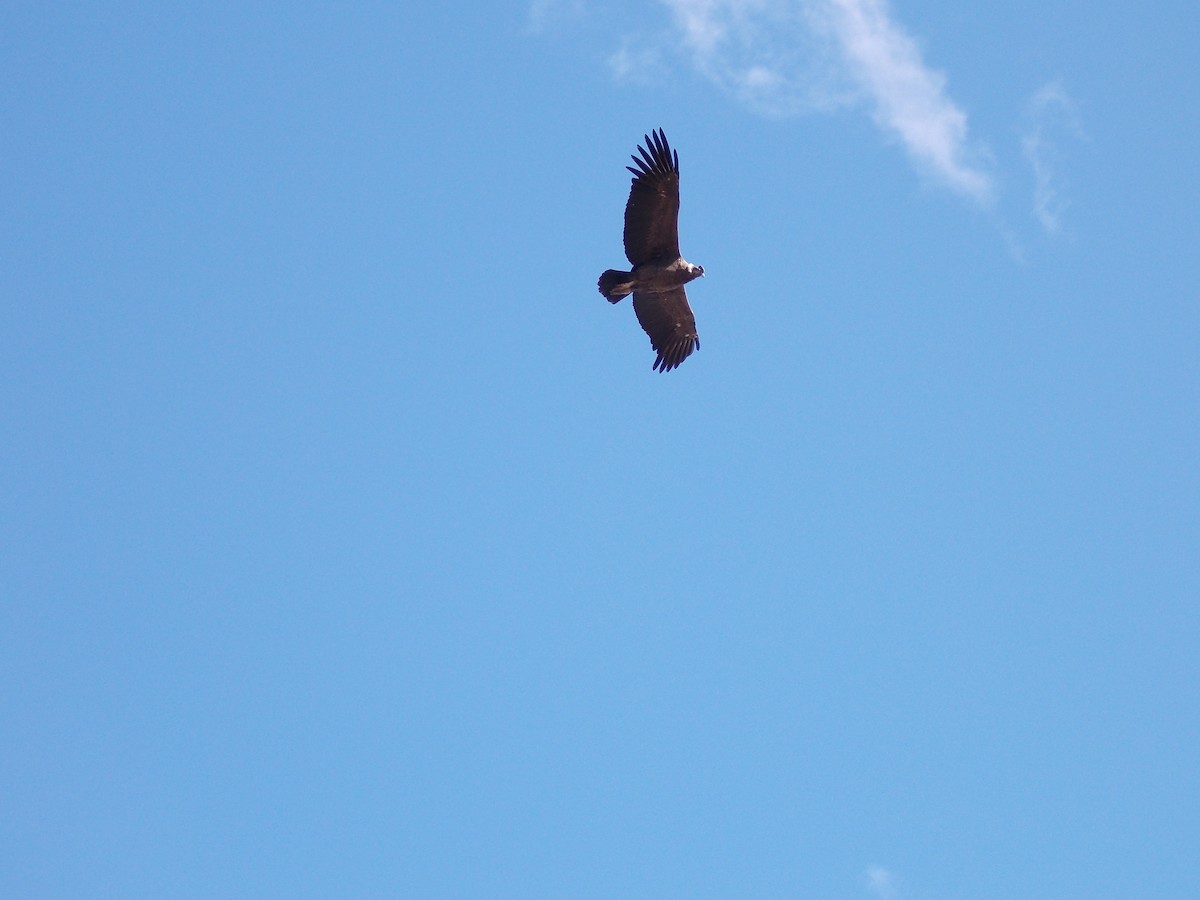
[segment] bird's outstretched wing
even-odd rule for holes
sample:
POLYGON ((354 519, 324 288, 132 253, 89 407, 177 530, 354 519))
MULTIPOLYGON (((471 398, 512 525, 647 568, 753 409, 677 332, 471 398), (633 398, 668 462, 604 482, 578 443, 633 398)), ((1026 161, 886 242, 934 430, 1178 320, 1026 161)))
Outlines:
POLYGON ((694 317, 688 304, 685 289, 681 286, 668 291, 660 292, 639 291, 634 293, 633 300, 634 309, 640 324, 649 337, 657 356, 653 368, 661 372, 669 371, 677 367, 695 350, 699 349, 699 341, 694 317))
POLYGON ((669 147, 662 129, 645 136, 645 146, 637 147, 641 157, 632 156, 637 168, 627 167, 634 176, 625 212, 624 243, 627 258, 635 266, 651 262, 670 262, 680 257, 678 233, 679 189, 678 155, 669 147))

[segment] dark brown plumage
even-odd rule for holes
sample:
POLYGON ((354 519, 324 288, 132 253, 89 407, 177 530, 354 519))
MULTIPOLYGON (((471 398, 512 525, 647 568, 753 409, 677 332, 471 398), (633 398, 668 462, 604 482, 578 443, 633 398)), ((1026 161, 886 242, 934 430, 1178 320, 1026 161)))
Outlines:
POLYGON ((627 257, 634 267, 645 263, 672 261, 680 256, 678 233, 678 213, 680 205, 678 155, 669 146, 660 130, 644 138, 650 151, 642 146, 637 147, 641 157, 631 157, 638 167, 625 166, 634 175, 626 207, 623 240, 627 257))
POLYGON ((704 274, 703 268, 689 263, 680 256, 678 233, 679 185, 678 156, 669 146, 660 128, 644 138, 646 144, 637 148, 640 155, 631 157, 637 167, 626 167, 634 175, 625 211, 624 244, 626 255, 633 267, 632 271, 606 270, 597 282, 600 292, 613 304, 632 292, 635 313, 657 354, 653 369, 663 372, 676 368, 699 346, 695 320, 687 301, 684 284, 704 274))

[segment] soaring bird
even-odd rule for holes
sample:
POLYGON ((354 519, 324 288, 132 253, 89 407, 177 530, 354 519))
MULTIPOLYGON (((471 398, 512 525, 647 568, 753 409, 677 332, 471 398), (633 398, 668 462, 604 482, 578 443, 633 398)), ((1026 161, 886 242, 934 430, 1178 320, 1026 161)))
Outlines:
POLYGON ((679 254, 678 213, 680 204, 678 155, 669 146, 661 128, 644 137, 645 146, 638 146, 639 156, 631 156, 637 168, 627 166, 633 177, 625 212, 624 249, 633 271, 607 270, 599 277, 598 289, 613 304, 632 292, 635 315, 658 355, 652 369, 663 372, 676 368, 700 345, 695 320, 687 300, 684 284, 704 275, 703 267, 689 263, 679 254))

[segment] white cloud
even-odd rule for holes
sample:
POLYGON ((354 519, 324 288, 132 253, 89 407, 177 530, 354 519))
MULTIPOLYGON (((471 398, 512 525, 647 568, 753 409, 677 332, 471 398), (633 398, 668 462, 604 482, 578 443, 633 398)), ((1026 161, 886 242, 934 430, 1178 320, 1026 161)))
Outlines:
POLYGON ((1059 139, 1064 135, 1077 139, 1085 139, 1074 104, 1059 82, 1051 82, 1041 87, 1033 96, 1028 105, 1027 112, 1028 125, 1021 138, 1022 153, 1032 169, 1034 180, 1033 209, 1034 215, 1047 234, 1058 235, 1062 230, 1062 218, 1070 204, 1061 188, 1059 139))
POLYGON ((890 16, 885 0, 827 0, 821 12, 838 43, 853 77, 865 90, 873 106, 873 117, 880 127, 898 137, 916 163, 952 189, 983 203, 991 198, 992 180, 977 162, 978 153, 968 143, 967 115, 945 95, 945 75, 926 67, 916 44, 890 16))
POLYGON ((814 30, 808 16, 812 0, 660 0, 669 10, 689 61, 705 77, 763 115, 780 116, 833 108, 847 104, 853 97, 853 86, 844 78, 829 41, 814 30))
POLYGON ((627 37, 621 43, 620 47, 607 60, 609 68, 615 78, 620 82, 647 85, 652 85, 661 81, 665 67, 661 53, 657 47, 635 38, 627 37))
POLYGON ((569 21, 580 18, 584 14, 583 0, 531 0, 529 8, 528 19, 530 30, 536 34, 540 34, 554 29, 569 21))
POLYGON ((716 52, 719 46, 727 37, 729 29, 728 18, 732 15, 736 16, 743 3, 722 3, 711 0, 679 0, 668 3, 675 12, 678 23, 684 34, 685 38, 694 51, 702 57, 707 57, 716 52))
POLYGON ((919 169, 952 190, 979 203, 988 204, 993 192, 992 178, 984 164, 986 153, 969 139, 966 113, 947 96, 945 75, 926 66, 916 44, 892 17, 886 0, 660 0, 668 7, 693 63, 702 74, 758 111, 775 116, 836 108, 859 102, 868 103, 877 126, 900 142, 919 169))
POLYGON ((888 870, 880 866, 873 865, 866 871, 866 887, 880 900, 898 900, 898 894, 894 875, 888 870))

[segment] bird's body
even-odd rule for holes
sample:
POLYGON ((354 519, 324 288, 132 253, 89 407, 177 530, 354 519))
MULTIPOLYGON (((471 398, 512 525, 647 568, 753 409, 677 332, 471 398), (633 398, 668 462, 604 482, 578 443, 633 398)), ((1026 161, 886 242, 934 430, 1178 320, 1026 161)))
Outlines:
POLYGON ((604 274, 613 273, 609 276, 607 292, 602 287, 602 292, 614 303, 629 293, 659 292, 672 290, 680 287, 699 276, 693 271, 695 267, 680 258, 672 262, 664 264, 652 262, 636 266, 632 272, 620 272, 616 270, 609 270, 604 274))
POLYGON ((627 167, 634 175, 625 213, 624 243, 626 255, 633 267, 631 271, 607 270, 599 277, 599 291, 613 304, 632 292, 635 312, 657 355, 653 368, 663 372, 674 369, 700 346, 694 320, 683 285, 705 274, 703 268, 687 262, 680 256, 678 236, 679 184, 678 156, 670 148, 661 129, 645 137, 646 148, 638 147, 641 157, 632 157, 638 168, 627 167))

